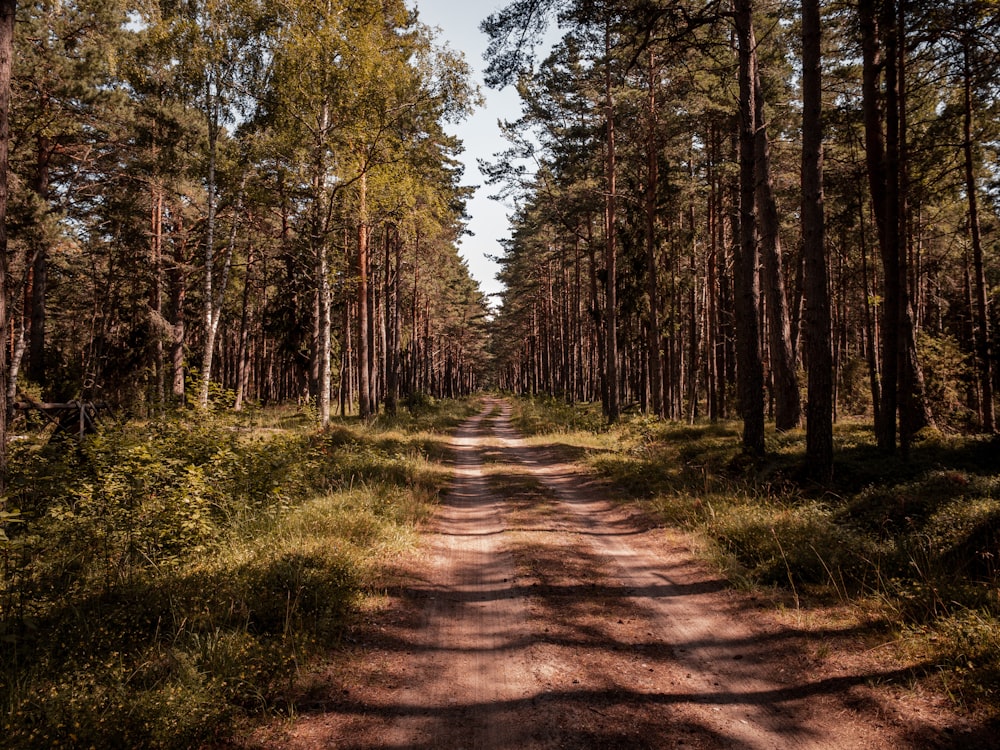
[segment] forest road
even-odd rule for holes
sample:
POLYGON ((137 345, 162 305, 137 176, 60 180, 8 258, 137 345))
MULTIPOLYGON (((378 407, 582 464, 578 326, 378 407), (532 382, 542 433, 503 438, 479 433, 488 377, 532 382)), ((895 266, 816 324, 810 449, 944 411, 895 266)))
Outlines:
POLYGON ((359 645, 349 673, 332 673, 313 692, 314 700, 270 747, 459 750, 559 748, 855 748, 946 747, 941 705, 905 689, 905 672, 874 660, 851 658, 852 627, 811 626, 733 589, 693 555, 682 536, 655 526, 636 508, 603 500, 600 484, 561 459, 570 447, 529 445, 512 430, 508 403, 490 399, 482 413, 462 426, 453 437, 454 481, 432 524, 424 555, 389 592, 394 601, 359 645))

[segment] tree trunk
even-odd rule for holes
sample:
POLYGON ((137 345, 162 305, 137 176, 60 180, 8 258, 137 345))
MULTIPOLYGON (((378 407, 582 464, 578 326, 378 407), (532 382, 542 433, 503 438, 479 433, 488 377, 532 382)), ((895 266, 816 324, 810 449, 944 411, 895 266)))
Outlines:
POLYGON ((865 212, 863 203, 859 201, 859 231, 862 270, 862 282, 864 298, 865 331, 868 343, 866 349, 866 359, 869 375, 869 382, 875 425, 881 425, 881 384, 878 363, 879 339, 877 321, 878 316, 877 309, 873 309, 874 288, 877 282, 869 282, 867 243, 867 232, 864 218, 865 212))
POLYGON ((610 424, 617 422, 620 415, 617 328, 618 321, 617 306, 616 196, 616 144, 614 99, 612 90, 610 22, 605 23, 605 100, 606 120, 605 229, 605 264, 606 276, 605 333, 606 355, 605 360, 607 399, 605 407, 605 416, 610 424))
POLYGON ((753 456, 761 456, 765 453, 764 428, 763 373, 758 325, 759 303, 759 284, 755 205, 755 100, 754 85, 755 73, 754 36, 752 24, 752 0, 735 0, 735 23, 738 42, 739 76, 740 236, 736 254, 734 275, 735 287, 737 370, 743 426, 743 448, 753 456))
POLYGON ((713 124, 708 135, 709 154, 707 171, 709 192, 707 203, 709 247, 707 261, 706 290, 706 378, 709 419, 713 422, 718 421, 720 414, 720 391, 719 384, 720 364, 718 355, 719 323, 718 309, 720 300, 717 266, 719 254, 719 182, 717 166, 718 158, 717 132, 713 124))
POLYGON ((331 294, 329 274, 328 244, 324 241, 319 241, 317 251, 318 313, 317 318, 318 348, 318 399, 318 415, 321 428, 326 428, 330 423, 332 390, 331 375, 331 294))
POLYGON ((647 333, 649 384, 653 414, 664 418, 661 343, 659 312, 657 241, 657 200, 659 189, 659 147, 657 134, 656 69, 654 53, 650 52, 648 87, 648 109, 649 125, 646 144, 647 176, 645 195, 645 226, 646 282, 649 310, 647 333))
POLYGON ((206 87, 209 93, 207 103, 209 114, 208 120, 209 158, 207 185, 207 215, 205 249, 205 277, 203 282, 205 339, 202 361, 201 383, 198 398, 199 408, 205 409, 208 405, 209 389, 214 351, 214 342, 218 313, 215 306, 214 273, 217 183, 216 185, 216 169, 218 153, 218 137, 220 128, 218 99, 211 94, 213 85, 211 72, 206 87))
POLYGON ((0 493, 6 489, 7 461, 7 424, 8 404, 6 400, 8 374, 7 350, 6 343, 8 334, 7 234, 6 221, 8 198, 8 165, 9 119, 11 92, 11 73, 13 58, 13 41, 16 6, 16 0, 0 0, 0 398, 5 399, 0 405, 0 493))
POLYGON ((176 404, 183 406, 185 402, 185 370, 186 328, 184 311, 186 296, 187 259, 186 241, 182 219, 178 216, 173 263, 169 271, 171 311, 171 332, 172 396, 176 404))
POLYGON ((820 0, 802 0, 803 145, 801 175, 802 203, 801 215, 804 262, 806 355, 808 371, 806 463, 814 478, 823 483, 829 483, 833 476, 833 395, 829 284, 825 248, 825 231, 823 183, 823 147, 820 0))
MULTIPOLYGON (((206 250, 206 276, 209 280, 205 284, 205 293, 213 295, 212 299, 205 304, 206 338, 202 361, 201 386, 199 397, 199 408, 208 407, 209 392, 215 345, 221 320, 225 293, 228 283, 237 236, 238 220, 242 212, 242 206, 246 180, 246 174, 244 173, 237 198, 228 240, 223 259, 223 265, 218 283, 211 278, 214 274, 214 261, 209 259, 215 256, 211 250, 206 250)), ((212 228, 208 234, 214 238, 215 212, 213 207, 212 228)), ((214 181, 214 166, 209 169, 214 181)))
POLYGON ((385 279, 384 302, 385 326, 387 331, 385 356, 386 362, 386 389, 385 408, 388 415, 395 416, 398 410, 399 388, 399 354, 400 332, 399 280, 401 269, 401 241, 397 227, 393 227, 392 232, 387 232, 385 255, 385 279))
POLYGON ((866 159, 873 210, 876 222, 883 267, 883 316, 882 328, 880 424, 876 426, 879 447, 890 452, 895 451, 899 372, 898 361, 900 327, 898 186, 898 116, 896 93, 896 62, 894 42, 883 60, 880 47, 879 22, 889 27, 880 29, 888 39, 895 35, 895 12, 879 15, 876 0, 858 0, 863 60, 863 109, 866 159), (883 121, 882 100, 879 89, 879 73, 884 67, 886 108, 885 117, 886 134, 883 138, 883 121))
POLYGON ((763 92, 754 44, 752 51, 754 78, 756 203, 758 208, 758 221, 767 305, 770 360, 774 385, 776 429, 783 431, 797 428, 801 418, 801 409, 795 351, 793 347, 784 278, 778 214, 771 171, 770 144, 767 133, 764 109, 763 92))
POLYGON ((151 191, 151 207, 150 258, 152 269, 149 304, 151 323, 150 328, 153 336, 151 369, 154 374, 155 384, 155 393, 154 400, 158 407, 162 409, 166 400, 163 303, 163 255, 163 218, 164 198, 162 185, 154 182, 151 191))
POLYGON ((982 241, 978 207, 977 187, 975 175, 972 132, 973 112, 971 63, 970 59, 971 31, 963 40, 964 117, 963 121, 965 176, 968 207, 968 220, 972 246, 975 296, 976 338, 977 362, 981 396, 979 400, 981 425, 984 432, 994 432, 996 428, 992 373, 992 360, 986 282, 984 270, 982 241))
POLYGON ((27 377, 37 385, 44 385, 46 381, 45 344, 47 283, 48 279, 48 239, 49 231, 46 219, 48 211, 51 158, 54 148, 50 138, 40 135, 37 140, 36 167, 32 188, 44 207, 42 216, 38 217, 38 221, 31 244, 33 248, 32 269, 30 327, 28 347, 28 360, 27 377))
MULTIPOLYGON (((697 377, 699 369, 698 363, 699 345, 696 284, 697 274, 697 234, 694 199, 692 197, 688 210, 691 241, 689 257, 689 280, 687 294, 689 327, 688 332, 688 375, 687 380, 688 422, 693 424, 698 414, 698 400, 697 377)), ((689 165, 689 173, 693 166, 689 165)))
POLYGON ((236 391, 234 407, 234 411, 241 411, 246 397, 249 369, 249 335, 250 325, 249 306, 254 258, 254 246, 252 242, 248 250, 246 271, 241 304, 241 313, 238 340, 236 372, 236 391))
POLYGON ((909 273, 910 240, 911 236, 907 113, 905 8, 902 0, 898 0, 895 7, 897 11, 895 33, 888 36, 887 56, 891 54, 896 58, 894 106, 892 96, 887 111, 887 118, 892 115, 893 107, 898 125, 895 129, 897 190, 896 220, 898 224, 897 237, 899 276, 898 284, 899 296, 899 436, 901 451, 906 457, 913 437, 919 430, 934 423, 933 417, 926 403, 924 379, 918 356, 916 340, 916 327, 911 291, 917 287, 917 282, 909 273))
POLYGON ((329 275, 329 243, 327 237, 328 224, 326 217, 330 213, 323 208, 328 199, 325 185, 327 174, 323 139, 329 127, 329 102, 324 101, 321 108, 319 126, 315 135, 312 183, 310 240, 316 276, 314 325, 313 336, 314 342, 312 364, 320 428, 326 428, 330 421, 332 387, 331 378, 331 339, 332 333, 330 280, 329 275))
POLYGON ((357 302, 358 314, 358 343, 357 352, 359 395, 359 415, 363 418, 371 417, 372 407, 369 370, 370 366, 368 288, 368 243, 367 212, 367 192, 366 175, 363 171, 359 183, 359 207, 357 265, 358 277, 357 302))

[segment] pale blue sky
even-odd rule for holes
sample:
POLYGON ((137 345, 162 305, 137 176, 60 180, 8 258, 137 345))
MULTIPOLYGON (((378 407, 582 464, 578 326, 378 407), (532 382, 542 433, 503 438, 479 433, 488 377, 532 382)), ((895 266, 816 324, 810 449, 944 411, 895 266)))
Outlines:
POLYGON ((507 146, 497 127, 498 119, 514 120, 520 113, 519 97, 510 86, 499 92, 488 88, 482 83, 483 57, 488 38, 478 30, 480 21, 507 2, 498 0, 409 0, 410 5, 417 5, 421 22, 440 29, 438 43, 447 43, 452 49, 462 51, 486 100, 486 105, 451 131, 465 143, 465 153, 461 156, 466 167, 463 184, 480 186, 466 208, 471 218, 468 227, 475 235, 463 238, 459 249, 473 276, 487 294, 496 293, 501 287, 494 277, 498 267, 485 256, 501 254, 499 240, 509 235, 507 214, 510 208, 487 198, 495 190, 485 185, 476 163, 477 158, 489 159, 507 146))

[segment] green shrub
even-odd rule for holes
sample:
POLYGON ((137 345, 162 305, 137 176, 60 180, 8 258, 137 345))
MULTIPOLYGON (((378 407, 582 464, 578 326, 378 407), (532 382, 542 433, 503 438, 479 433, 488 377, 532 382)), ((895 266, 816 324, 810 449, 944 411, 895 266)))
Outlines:
POLYGON ((522 434, 529 435, 549 434, 557 432, 580 431, 600 432, 606 429, 599 405, 593 404, 569 404, 563 400, 550 396, 541 395, 532 397, 522 397, 515 402, 515 412, 513 416, 513 423, 522 434))
MULTIPOLYGON (((338 643, 362 594, 391 554, 413 540, 413 525, 426 516, 448 474, 427 461, 423 436, 384 433, 371 426, 341 424, 322 432, 277 426, 259 432, 229 416, 173 415, 151 422, 116 425, 80 445, 20 446, 11 482, 12 494, 25 510, 16 529, 7 523, 9 564, 0 584, 0 727, 10 748, 71 746, 189 748, 226 734, 232 721, 245 714, 279 709, 301 665, 338 643)), ((438 414, 469 406, 435 409, 438 414)), ((294 423, 266 417, 274 425, 294 423)))
POLYGON ((759 581, 769 584, 814 584, 829 585, 838 590, 860 591, 867 584, 872 584, 870 567, 879 554, 875 544, 850 528, 837 524, 830 510, 813 502, 785 508, 757 503, 733 506, 709 525, 721 548, 730 554, 759 581))
POLYGON ((936 623, 933 636, 928 639, 938 664, 949 669, 953 678, 948 681, 963 692, 967 698, 994 705, 1000 693, 1000 622, 994 613, 971 609, 965 609, 943 618, 936 623))

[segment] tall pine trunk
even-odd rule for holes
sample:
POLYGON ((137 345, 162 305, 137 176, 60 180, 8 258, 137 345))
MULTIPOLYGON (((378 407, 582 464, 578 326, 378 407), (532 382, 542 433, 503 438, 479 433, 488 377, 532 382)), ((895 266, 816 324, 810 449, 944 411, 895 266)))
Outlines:
POLYGON ((648 83, 648 110, 649 124, 646 146, 647 171, 645 195, 645 227, 646 283, 649 308, 647 335, 649 386, 652 410, 655 415, 661 418, 665 416, 662 370, 661 339, 659 312, 657 241, 657 200, 659 189, 659 153, 657 131, 657 107, 655 86, 657 70, 654 53, 650 52, 648 83))
POLYGON ((933 426, 934 420, 925 398, 925 383, 917 352, 916 335, 917 322, 915 316, 912 291, 918 288, 917 274, 910 274, 911 239, 913 235, 911 217, 909 165, 906 58, 906 8, 904 0, 896 0, 896 33, 890 37, 895 46, 887 49, 887 54, 892 53, 896 56, 896 92, 895 102, 898 125, 896 130, 898 175, 897 212, 898 230, 900 330, 899 335, 899 436, 901 451, 905 457, 908 453, 913 437, 922 427, 933 426))
POLYGON ((618 362, 618 341, 616 222, 616 141, 614 100, 612 88, 611 57, 611 38, 610 21, 605 26, 605 99, 606 120, 605 211, 605 266, 606 274, 605 335, 606 353, 605 357, 606 387, 605 415, 609 423, 617 423, 620 413, 618 362))
POLYGON ((806 358, 808 370, 807 421, 807 464, 812 475, 820 482, 828 483, 833 477, 833 397, 830 296, 825 247, 825 231, 823 181, 823 146, 820 0, 802 0, 803 146, 801 172, 802 205, 801 214, 804 261, 806 358))
POLYGON ((40 134, 37 141, 35 173, 32 188, 39 200, 40 205, 44 207, 36 225, 32 242, 33 251, 31 277, 30 312, 30 327, 29 332, 27 377, 35 383, 41 385, 46 382, 45 344, 46 340, 46 309, 48 278, 48 238, 49 230, 46 217, 48 213, 51 160, 54 150, 52 139, 40 134))
POLYGON ((6 222, 8 199, 8 165, 9 119, 11 92, 11 72, 13 60, 13 41, 16 6, 16 0, 0 0, 0 344, 0 388, 0 397, 3 401, 0 405, 0 493, 6 488, 7 460, 7 418, 8 406, 6 398, 7 391, 8 367, 6 342, 8 335, 7 233, 6 222))
POLYGON ((372 412, 372 400, 370 370, 369 325, 370 327, 368 292, 368 252, 367 185, 366 174, 362 172, 359 183, 359 209, 357 263, 358 281, 357 298, 358 320, 358 351, 359 417, 368 418, 372 412))
POLYGON ((777 207, 771 170, 770 143, 767 133, 764 109, 763 92, 754 44, 751 54, 753 58, 754 82, 756 201, 758 209, 758 223, 767 305, 770 360, 774 382, 775 420, 778 431, 795 429, 801 420, 801 409, 795 351, 793 347, 784 276, 777 207))
POLYGON ((983 259, 983 253, 973 149, 972 130, 973 116, 972 73, 970 56, 971 32, 966 32, 963 42, 963 128, 964 142, 963 146, 969 230, 972 244, 975 299, 975 335, 977 362, 981 396, 979 400, 980 421, 985 432, 992 432, 996 430, 992 375, 992 358, 986 284, 983 259))
POLYGON ((735 0, 735 17, 739 62, 739 150, 740 172, 739 232, 734 269, 737 361, 737 376, 743 425, 743 444, 746 451, 755 457, 765 454, 764 429, 763 372, 758 324, 759 306, 759 284, 755 205, 755 63, 751 0, 735 0))
POLYGON ((174 253, 169 273, 171 312, 171 359, 172 381, 171 393, 175 404, 184 406, 186 397, 185 370, 186 331, 185 313, 187 265, 186 238, 182 219, 178 215, 174 245, 174 253))
POLYGON ((331 295, 329 273, 329 246, 324 206, 325 202, 333 197, 327 197, 325 183, 327 177, 324 138, 330 125, 329 101, 323 101, 314 143, 311 207, 311 242, 316 276, 314 325, 313 336, 312 378, 317 399, 319 425, 324 428, 328 426, 331 415, 331 333, 332 329, 331 310, 331 295))
POLYGON ((888 20, 895 28, 895 13, 880 17, 877 0, 858 0, 863 62, 862 94, 866 160, 873 211, 875 217, 883 268, 883 311, 881 331, 881 404, 879 409, 880 423, 876 425, 878 444, 883 450, 894 451, 896 444, 896 424, 898 393, 899 305, 899 255, 897 207, 898 195, 898 153, 897 149, 898 117, 896 109, 896 55, 889 54, 884 62, 880 45, 880 21, 888 20), (886 135, 883 137, 883 112, 879 81, 880 72, 884 66, 886 83, 886 135))
POLYGON ((243 407, 249 380, 250 320, 250 300, 252 285, 252 276, 254 264, 254 246, 251 242, 248 250, 246 270, 241 303, 241 312, 238 336, 236 370, 236 389, 234 411, 241 411, 243 407))

